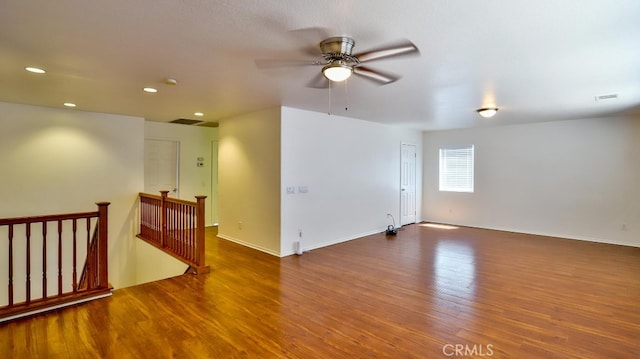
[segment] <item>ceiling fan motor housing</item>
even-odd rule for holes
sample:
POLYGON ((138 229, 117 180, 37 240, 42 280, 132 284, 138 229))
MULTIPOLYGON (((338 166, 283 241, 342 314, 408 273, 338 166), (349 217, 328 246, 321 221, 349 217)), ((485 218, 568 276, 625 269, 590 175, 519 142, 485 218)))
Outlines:
POLYGON ((348 37, 333 37, 322 41, 320 44, 320 47, 323 54, 338 54, 351 56, 352 50, 355 44, 354 40, 348 37))

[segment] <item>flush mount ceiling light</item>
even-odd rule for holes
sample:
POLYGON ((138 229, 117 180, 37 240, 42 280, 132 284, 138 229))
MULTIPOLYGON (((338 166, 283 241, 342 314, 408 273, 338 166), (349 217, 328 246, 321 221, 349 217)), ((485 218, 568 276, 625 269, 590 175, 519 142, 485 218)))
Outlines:
POLYGON ((25 70, 33 73, 42 74, 46 73, 47 72, 43 69, 34 67, 26 67, 25 70))
POLYGON ((481 108, 476 110, 476 111, 481 117, 486 118, 490 118, 494 116, 497 113, 498 109, 499 108, 493 107, 490 107, 486 108, 481 108))
POLYGON ((195 112, 194 115, 200 117, 204 116, 204 113, 200 112, 195 112))
POLYGON ((154 88, 149 87, 145 87, 144 89, 143 87, 143 91, 150 93, 154 93, 158 92, 158 90, 154 88))
POLYGON ((335 82, 339 82, 343 81, 347 79, 351 76, 353 72, 353 67, 346 65, 341 61, 334 61, 329 64, 325 66, 322 70, 323 75, 328 79, 335 82))
POLYGON ((76 104, 75 103, 65 102, 63 105, 67 107, 71 107, 72 108, 76 107, 76 104))

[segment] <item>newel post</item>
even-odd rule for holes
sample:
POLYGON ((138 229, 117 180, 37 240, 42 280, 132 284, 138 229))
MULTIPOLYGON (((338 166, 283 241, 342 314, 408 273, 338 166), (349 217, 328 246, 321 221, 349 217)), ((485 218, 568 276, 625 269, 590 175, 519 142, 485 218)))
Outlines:
POLYGON ((167 246, 166 240, 167 234, 167 207, 166 200, 168 196, 168 190, 162 190, 161 192, 160 190, 161 196, 161 247, 164 248, 167 246))
POLYGON ((197 199, 196 204, 196 241, 197 255, 196 262, 199 267, 205 266, 205 200, 207 196, 200 195, 194 197, 197 199))
POLYGON ((98 210, 98 241, 97 245, 98 259, 98 279, 99 281, 98 288, 106 288, 109 286, 108 281, 108 207, 111 202, 97 202, 98 210))

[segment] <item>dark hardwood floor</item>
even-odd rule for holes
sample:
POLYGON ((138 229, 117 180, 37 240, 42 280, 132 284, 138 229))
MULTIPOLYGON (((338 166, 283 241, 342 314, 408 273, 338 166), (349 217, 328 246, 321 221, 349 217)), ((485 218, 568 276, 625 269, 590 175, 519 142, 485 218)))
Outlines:
POLYGON ((0 325, 0 358, 449 358, 640 358, 640 248, 635 248, 521 234, 466 228, 446 230, 413 225, 404 227, 395 238, 376 235, 281 259, 217 238, 213 229, 207 231, 209 274, 183 276, 129 288, 115 290, 112 297, 0 325))

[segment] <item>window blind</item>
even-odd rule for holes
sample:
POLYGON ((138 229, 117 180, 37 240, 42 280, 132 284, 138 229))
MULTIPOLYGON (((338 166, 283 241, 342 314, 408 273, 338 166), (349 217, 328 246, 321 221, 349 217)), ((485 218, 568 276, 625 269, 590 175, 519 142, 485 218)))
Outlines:
POLYGON ((450 148, 440 148, 440 170, 439 191, 465 192, 474 192, 474 145, 450 148))

